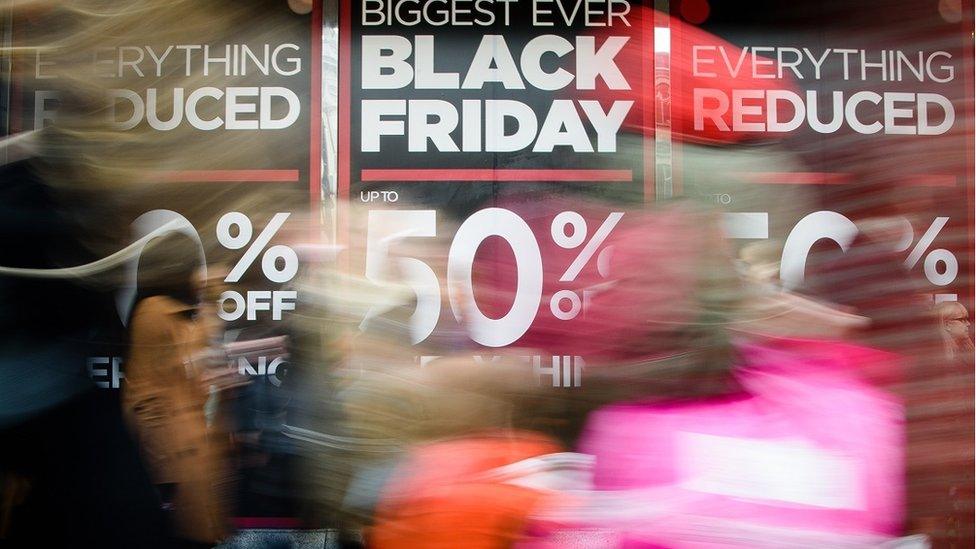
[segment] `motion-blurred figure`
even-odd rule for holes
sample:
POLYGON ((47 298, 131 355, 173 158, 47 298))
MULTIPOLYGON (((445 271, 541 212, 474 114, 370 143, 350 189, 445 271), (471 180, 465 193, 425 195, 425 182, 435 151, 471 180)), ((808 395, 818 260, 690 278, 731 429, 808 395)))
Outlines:
POLYGON ((116 399, 108 392, 97 389, 84 368, 89 357, 100 354, 91 334, 99 334, 106 318, 117 321, 108 285, 98 275, 86 278, 72 274, 71 268, 97 259, 84 244, 91 232, 93 202, 57 186, 49 164, 34 157, 0 167, 0 302, 4 303, 0 319, 0 446, 0 546, 9 547, 59 546, 119 548, 164 546, 168 535, 157 499, 134 442, 127 431, 116 399))
MULTIPOLYGON (((196 222, 205 246, 220 248, 202 223, 244 193, 210 187, 197 195, 184 183, 161 183, 159 174, 182 169, 213 169, 238 159, 277 155, 250 132, 226 132, 227 140, 216 144, 213 132, 200 132, 186 124, 160 132, 145 123, 124 129, 110 118, 112 90, 125 89, 135 97, 154 97, 171 106, 172 121, 182 117, 182 91, 221 84, 221 77, 160 66, 156 73, 134 66, 107 76, 93 56, 141 44, 168 52, 177 44, 224 45, 243 35, 257 45, 280 33, 283 19, 296 17, 283 2, 190 2, 171 0, 54 3, 30 0, 3 3, 8 40, 3 41, 9 130, 34 129, 7 141, 18 141, 17 150, 4 146, 0 158, 11 162, 0 172, 0 268, 19 271, 0 273, 3 339, 0 343, 0 468, 4 476, 0 536, 14 546, 97 547, 153 547, 171 540, 159 499, 171 504, 180 536, 211 545, 227 530, 217 477, 223 469, 216 429, 221 423, 210 386, 221 387, 227 376, 204 377, 195 353, 209 345, 188 272, 197 249, 180 256, 183 245, 169 239, 154 243, 142 261, 144 274, 164 277, 145 281, 140 305, 130 318, 116 312, 113 293, 126 285, 124 264, 137 259, 141 246, 128 242, 129 222, 149 209, 168 208, 196 222), (97 391, 90 376, 93 358, 111 361, 114 387, 122 385, 130 418, 145 446, 142 456, 152 468, 152 481, 124 424, 116 390, 97 391), (152 265, 152 248, 173 253, 168 263, 152 265), (133 351, 126 353, 123 321, 131 320, 133 351), (40 59, 59 70, 42 77, 34 69, 40 59), (10 100, 42 96, 38 105, 10 100)), ((224 105, 213 102, 208 117, 223 116, 224 105)), ((186 56, 185 63, 198 67, 199 57, 186 56)), ((263 192, 261 198, 270 203, 276 200, 263 192)))
POLYGON ((510 546, 519 539, 531 513, 549 493, 541 487, 513 482, 511 476, 500 474, 502 469, 561 452, 563 447, 552 437, 533 429, 526 418, 539 416, 545 411, 528 407, 525 396, 533 389, 530 373, 524 365, 512 360, 496 361, 489 366, 476 364, 472 359, 460 358, 436 360, 426 366, 424 376, 418 379, 426 394, 424 426, 417 444, 410 449, 382 490, 373 525, 367 538, 369 545, 376 548, 441 547, 501 548, 510 546))
POLYGON ((732 271, 709 228, 708 214, 676 209, 649 212, 640 224, 625 228, 615 244, 617 286, 608 291, 609 300, 593 299, 588 314, 613 316, 624 302, 634 309, 653 303, 643 314, 646 336, 634 344, 620 343, 620 349, 641 349, 643 356, 610 360, 589 368, 587 380, 618 400, 589 415, 577 451, 595 457, 590 492, 568 492, 538 512, 523 543, 527 547, 872 547, 901 533, 903 510, 903 412, 896 397, 872 386, 863 375, 898 361, 894 355, 841 341, 847 325, 858 326, 858 317, 801 298, 779 299, 775 287, 767 287, 765 296, 753 296, 719 274, 732 271), (673 271, 698 277, 679 284, 695 288, 693 292, 668 291, 677 285, 649 265, 668 265, 673 271), (651 337, 656 331, 666 329, 673 337, 651 337), (770 305, 758 306, 749 299, 765 299, 770 305), (776 317, 790 318, 780 327, 776 317))
POLYGON ((177 536, 201 546, 211 546, 227 533, 226 506, 221 497, 221 484, 225 482, 224 443, 218 423, 208 426, 204 408, 211 395, 210 385, 205 382, 210 367, 209 334, 199 314, 201 284, 198 264, 186 259, 195 257, 197 244, 183 235, 170 235, 150 241, 140 259, 138 296, 130 320, 131 348, 126 370, 127 382, 122 388, 123 402, 164 505, 171 510, 177 536))

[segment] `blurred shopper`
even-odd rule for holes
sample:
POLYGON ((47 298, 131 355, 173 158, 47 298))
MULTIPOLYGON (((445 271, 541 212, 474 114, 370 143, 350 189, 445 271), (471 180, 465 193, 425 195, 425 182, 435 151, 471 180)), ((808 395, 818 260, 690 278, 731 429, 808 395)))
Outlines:
POLYGON ((847 308, 868 319, 870 323, 852 336, 863 344, 897 354, 900 358, 898 369, 891 369, 883 378, 884 386, 901 397, 907 409, 906 444, 907 532, 927 534, 935 546, 966 545, 972 534, 973 508, 971 499, 960 498, 960 491, 971 484, 973 467, 972 440, 973 424, 972 367, 961 367, 947 354, 945 325, 941 326, 932 305, 930 289, 919 272, 906 270, 899 241, 904 235, 903 224, 895 214, 918 207, 903 190, 896 194, 880 185, 861 187, 843 203, 853 211, 849 216, 865 218, 858 225, 859 232, 845 253, 833 246, 813 251, 804 289, 817 297, 847 308), (881 214, 871 217, 854 215, 868 209, 881 214))
POLYGON ((537 415, 538 411, 524 409, 524 396, 533 385, 526 367, 512 360, 497 361, 489 365, 478 365, 471 358, 439 359, 428 364, 418 386, 424 393, 425 416, 419 430, 420 442, 410 449, 382 490, 376 510, 375 521, 367 537, 369 546, 380 548, 430 547, 504 548, 519 539, 531 513, 547 495, 546 491, 530 485, 521 485, 495 473, 501 468, 562 451, 561 445, 551 437, 527 429, 518 416, 537 415))
POLYGON ((712 232, 715 225, 708 215, 687 209, 672 208, 647 214, 639 223, 621 229, 615 242, 614 287, 592 301, 587 315, 598 318, 642 311, 643 320, 626 323, 644 328, 616 346, 640 355, 615 353, 588 368, 587 384, 618 400, 589 415, 577 451, 594 456, 590 491, 571 491, 547 500, 535 512, 521 544, 527 547, 873 547, 901 533, 904 501, 904 415, 897 398, 867 383, 864 374, 898 362, 895 355, 839 341, 846 327, 859 325, 855 316, 806 301, 773 299, 775 288, 765 288, 771 305, 756 306, 729 277, 731 261, 712 232), (687 274, 676 282, 651 265, 668 265, 672 272, 687 274), (763 312, 792 317, 780 330, 763 312))
POLYGON ((83 243, 90 231, 92 200, 58 187, 45 163, 35 158, 16 161, 0 167, 0 234, 5 235, 0 250, 0 333, 0 478, 0 547, 102 547, 106 548, 163 547, 167 536, 160 507, 134 443, 125 428, 117 402, 108 392, 97 389, 85 370, 86 359, 97 354, 90 333, 98 333, 106 315, 114 321, 114 302, 95 277, 87 279, 72 274, 70 268, 96 260, 83 243))
POLYGON ((123 389, 123 405, 137 435, 146 461, 165 507, 171 511, 176 534, 190 545, 211 546, 227 534, 226 506, 220 491, 226 475, 224 460, 225 441, 217 423, 209 427, 204 409, 210 395, 207 372, 210 366, 209 335, 203 320, 199 318, 201 283, 199 264, 187 258, 196 258, 196 243, 183 235, 170 235, 150 241, 140 258, 137 300, 130 319, 131 348, 126 370, 127 382, 123 389))

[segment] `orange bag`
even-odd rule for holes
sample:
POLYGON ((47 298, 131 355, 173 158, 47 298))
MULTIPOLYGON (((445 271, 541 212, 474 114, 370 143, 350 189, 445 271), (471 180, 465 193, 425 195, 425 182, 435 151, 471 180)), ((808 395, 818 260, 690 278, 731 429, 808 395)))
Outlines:
POLYGON ((377 509, 375 523, 368 533, 367 542, 371 548, 409 548, 462 547, 474 549, 508 547, 519 538, 529 514, 546 495, 543 491, 502 482, 487 475, 491 470, 529 458, 561 451, 557 443, 541 435, 525 432, 499 432, 437 442, 417 448, 384 491, 377 509))

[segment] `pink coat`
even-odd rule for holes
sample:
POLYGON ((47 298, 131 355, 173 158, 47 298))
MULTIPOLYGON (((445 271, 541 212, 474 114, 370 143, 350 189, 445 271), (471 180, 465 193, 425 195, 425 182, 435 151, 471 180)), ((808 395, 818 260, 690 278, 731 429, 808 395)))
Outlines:
POLYGON ((904 508, 904 414, 896 398, 863 382, 858 370, 896 361, 894 355, 840 342, 779 340, 760 345, 742 345, 743 364, 737 375, 746 392, 732 397, 661 404, 618 404, 603 408, 591 416, 580 444, 580 452, 595 456, 591 497, 582 505, 577 498, 565 508, 542 513, 532 529, 536 537, 527 546, 554 546, 551 542, 572 532, 608 536, 603 546, 634 547, 764 547, 871 546, 901 531, 904 508))

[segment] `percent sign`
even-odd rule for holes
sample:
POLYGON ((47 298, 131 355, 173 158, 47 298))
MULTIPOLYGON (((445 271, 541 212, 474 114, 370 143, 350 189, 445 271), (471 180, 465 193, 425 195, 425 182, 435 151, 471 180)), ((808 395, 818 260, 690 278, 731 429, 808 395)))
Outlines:
POLYGON ((252 242, 253 228, 250 218, 239 212, 229 212, 219 219, 216 230, 218 240, 226 249, 237 250, 248 246, 244 253, 225 278, 225 282, 238 282, 263 251, 261 263, 263 273, 270 282, 281 283, 289 281, 297 274, 299 263, 296 252, 288 246, 278 245, 267 247, 271 240, 275 236, 290 214, 284 212, 276 213, 256 238, 252 242), (279 269, 279 258, 282 264, 279 269))
MULTIPOLYGON (((949 217, 936 217, 915 244, 904 262, 906 268, 913 269, 924 255, 924 261, 923 266, 925 275, 928 281, 937 286, 946 286, 954 281, 958 273, 958 261, 953 253, 943 248, 928 250, 936 238, 949 221, 949 217), (944 267, 940 273, 939 266, 940 262, 944 267)), ((906 227, 903 234, 903 238, 898 247, 898 251, 906 251, 911 245, 914 238, 914 231, 909 222, 905 220, 906 227)))
MULTIPOLYGON (((587 263, 591 261, 623 216, 624 212, 611 212, 591 238, 587 242, 588 226, 582 215, 574 211, 565 211, 556 215, 551 225, 551 236, 554 243, 565 249, 573 249, 583 247, 560 278, 559 282, 571 282, 575 280, 587 263), (572 231, 567 235, 567 229, 572 231)), ((554 293, 550 301, 550 310, 554 317, 561 320, 570 320, 578 316, 583 307, 583 301, 578 292, 564 289, 554 293), (563 308, 564 303, 570 304, 568 309, 563 308)), ((610 247, 602 249, 597 257, 597 270, 601 276, 606 277, 609 273, 609 265, 610 247)))

